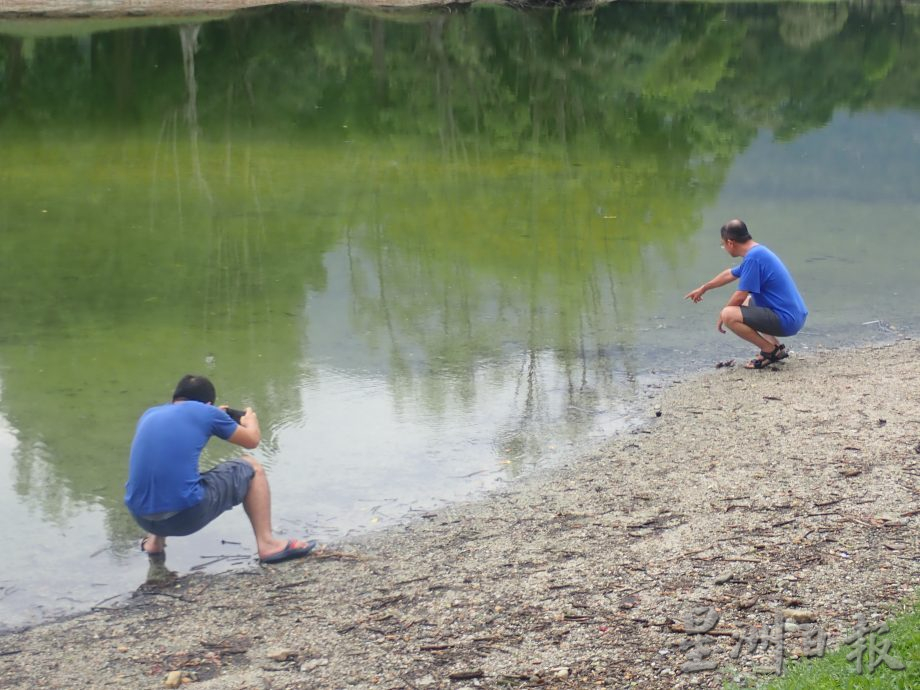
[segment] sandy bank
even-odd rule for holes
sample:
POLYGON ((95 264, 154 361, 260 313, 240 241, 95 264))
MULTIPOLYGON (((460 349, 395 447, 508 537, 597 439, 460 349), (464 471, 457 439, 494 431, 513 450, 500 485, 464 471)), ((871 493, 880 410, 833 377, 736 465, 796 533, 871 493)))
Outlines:
MULTIPOLYGON (((460 505, 355 544, 333 546, 309 561, 221 576, 190 576, 169 588, 139 592, 127 607, 106 610, 0 637, 0 686, 7 688, 160 688, 169 670, 185 674, 196 688, 225 689, 505 687, 640 688, 721 687, 721 674, 773 663, 771 653, 730 659, 732 633, 771 623, 776 610, 815 620, 835 647, 860 613, 874 621, 920 582, 920 408, 917 403, 920 345, 904 341, 888 347, 795 356, 771 372, 718 369, 666 390, 649 403, 647 427, 612 439, 604 453, 532 478, 484 502, 460 505), (710 607, 722 617, 704 638, 718 670, 682 674, 685 615, 694 607, 710 607)), ((803 629, 791 622, 785 635, 786 661, 802 651, 803 629)))

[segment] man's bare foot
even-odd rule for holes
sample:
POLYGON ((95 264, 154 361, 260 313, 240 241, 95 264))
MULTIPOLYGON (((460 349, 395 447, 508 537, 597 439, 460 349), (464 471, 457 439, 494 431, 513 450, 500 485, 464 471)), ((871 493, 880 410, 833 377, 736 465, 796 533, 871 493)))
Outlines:
MULTIPOLYGON (((273 536, 268 540, 257 542, 257 549, 259 558, 262 559, 283 550, 287 547, 291 540, 285 539, 280 539, 273 536)), ((304 543, 293 540, 297 544, 301 545, 304 543)))
POLYGON ((278 540, 272 540, 281 545, 278 549, 265 554, 260 551, 259 557, 260 563, 267 564, 279 563, 288 560, 305 557, 314 550, 317 545, 315 540, 304 541, 298 540, 290 540, 286 541, 278 540))

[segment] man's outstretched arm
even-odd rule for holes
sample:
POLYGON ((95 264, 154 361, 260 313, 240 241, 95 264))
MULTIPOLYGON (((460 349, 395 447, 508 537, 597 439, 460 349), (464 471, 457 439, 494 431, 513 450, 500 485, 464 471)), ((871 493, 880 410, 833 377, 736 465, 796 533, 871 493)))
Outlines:
POLYGON ((247 407, 243 415, 237 428, 228 440, 232 443, 236 444, 248 449, 253 449, 257 447, 261 439, 261 434, 258 419, 252 408, 247 407))
POLYGON ((695 304, 701 301, 704 293, 712 289, 724 286, 737 279, 732 273, 732 269, 730 268, 718 274, 711 280, 685 295, 685 299, 691 299, 695 304))

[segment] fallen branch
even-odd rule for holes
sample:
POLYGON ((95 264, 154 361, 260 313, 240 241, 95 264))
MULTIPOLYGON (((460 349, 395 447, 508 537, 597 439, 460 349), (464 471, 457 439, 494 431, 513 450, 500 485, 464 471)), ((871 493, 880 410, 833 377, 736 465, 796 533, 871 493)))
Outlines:
MULTIPOLYGON (((737 631, 727 629, 715 628, 702 634, 713 636, 721 636, 730 637, 737 631)), ((675 623, 669 626, 669 628, 672 632, 686 634, 686 629, 683 624, 675 623)))
POLYGON ((430 576, 424 576, 407 580, 399 581, 393 584, 397 585, 395 586, 400 586, 413 583, 420 582, 430 579, 430 576))
POLYGON ((305 579, 287 583, 277 585, 272 589, 276 590, 292 588, 307 584, 311 584, 315 581, 311 579, 305 579))
POLYGON ((846 497, 842 497, 826 502, 818 502, 814 503, 814 507, 825 507, 839 503, 846 499, 846 497))
POLYGON ((484 671, 477 669, 473 669, 475 670, 460 671, 449 674, 448 678, 451 680, 470 680, 484 677, 484 671))

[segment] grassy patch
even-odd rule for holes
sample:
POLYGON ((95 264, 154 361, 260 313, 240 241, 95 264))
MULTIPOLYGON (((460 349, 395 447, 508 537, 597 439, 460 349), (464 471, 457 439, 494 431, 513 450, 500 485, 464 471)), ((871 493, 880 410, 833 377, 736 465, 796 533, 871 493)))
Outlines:
POLYGON ((736 690, 742 687, 756 687, 760 690, 920 690, 920 596, 898 615, 889 620, 889 631, 876 639, 878 644, 890 643, 888 655, 904 663, 904 670, 892 670, 883 660, 873 671, 869 669, 867 652, 863 656, 863 675, 856 674, 856 661, 846 659, 854 650, 853 645, 847 645, 826 654, 821 658, 790 662, 785 665, 783 676, 757 685, 756 681, 748 680, 746 685, 727 684, 727 690, 736 690))

